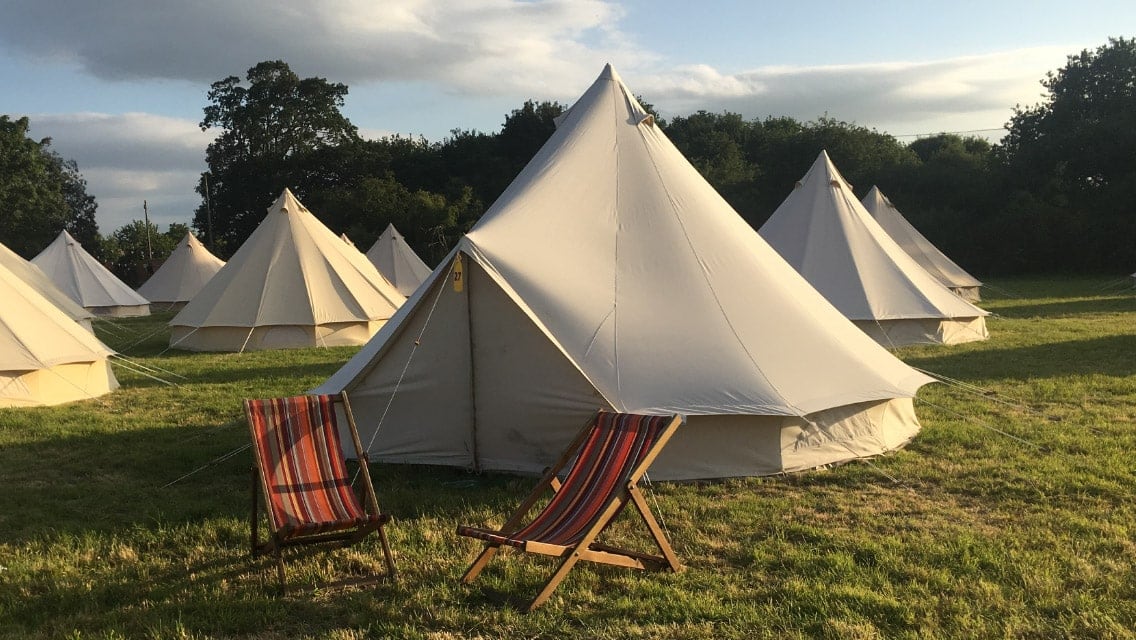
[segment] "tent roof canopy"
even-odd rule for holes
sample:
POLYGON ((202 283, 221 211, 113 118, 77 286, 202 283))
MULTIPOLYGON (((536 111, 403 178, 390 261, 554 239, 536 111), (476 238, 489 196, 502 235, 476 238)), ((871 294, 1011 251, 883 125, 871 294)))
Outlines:
POLYGON ((943 253, 916 229, 882 193, 877 186, 873 186, 862 202, 865 208, 897 244, 922 267, 946 286, 953 288, 979 287, 982 283, 968 273, 943 253))
POLYGON ((405 299, 366 259, 364 255, 338 237, 297 200, 290 190, 284 189, 256 229, 231 258, 185 307, 170 322, 171 326, 204 327, 252 327, 274 325, 293 325, 306 326, 388 319, 405 299))
POLYGON ((137 293, 115 276, 83 249, 80 244, 64 229, 54 241, 32 260, 60 289, 85 308, 139 306, 148 304, 148 300, 137 293))
POLYGON ((761 236, 795 269, 850 320, 941 319, 975 318, 989 314, 985 311, 959 298, 917 264, 887 233, 855 197, 851 187, 838 171, 825 151, 821 151, 816 160, 800 182, 760 229, 761 236))
MULTIPOLYGON (((664 135, 609 65, 560 122, 556 132, 431 277, 437 279, 449 270, 458 252, 473 260, 616 410, 652 413, 799 415, 858 402, 910 396, 930 379, 902 363, 851 324, 780 258, 699 174, 664 135)), ((362 376, 422 300, 421 293, 320 389, 348 389, 362 376)))

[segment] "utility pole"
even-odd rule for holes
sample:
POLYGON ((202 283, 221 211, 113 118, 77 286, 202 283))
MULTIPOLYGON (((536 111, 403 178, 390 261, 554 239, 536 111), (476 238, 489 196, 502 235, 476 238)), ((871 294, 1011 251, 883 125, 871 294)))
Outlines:
POLYGON ((153 259, 150 230, 150 224, 148 216, 148 208, 147 201, 144 199, 144 215, 147 246, 147 259, 152 262, 153 259))
POLYGON ((207 211, 207 229, 208 247, 211 251, 215 251, 213 235, 210 192, 209 181, 209 172, 207 171, 203 173, 205 196, 207 211))

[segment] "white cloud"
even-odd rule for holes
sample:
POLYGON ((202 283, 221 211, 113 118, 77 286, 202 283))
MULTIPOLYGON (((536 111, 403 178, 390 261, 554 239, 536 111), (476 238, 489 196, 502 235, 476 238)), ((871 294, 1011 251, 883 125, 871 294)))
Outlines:
POLYGON ((143 113, 110 114, 78 113, 78 114, 29 115, 32 138, 52 137, 52 149, 65 158, 75 160, 82 175, 87 182, 87 191, 98 203, 97 218, 104 235, 142 216, 142 201, 148 201, 153 221, 157 223, 188 222, 200 200, 194 190, 198 176, 204 169, 205 148, 213 138, 213 132, 202 132, 195 122, 143 113))
POLYGON ((899 62, 798 67, 762 67, 728 75, 703 65, 685 66, 637 78, 648 100, 665 108, 668 115, 684 115, 697 110, 737 112, 749 118, 786 115, 807 121, 823 115, 898 134, 904 129, 941 130, 943 125, 970 128, 1001 127, 1009 118, 1013 105, 1035 103, 1042 91, 1038 83, 1047 71, 1063 66, 1068 47, 1042 47, 924 62, 899 62))
POLYGON ((613 56, 630 61, 642 59, 626 36, 615 28, 623 10, 608 0, 346 0, 242 0, 236 3, 221 0, 169 3, 146 0, 108 0, 96 3, 62 3, 27 0, 9 4, 0 27, 0 39, 16 49, 41 58, 75 64, 102 79, 173 79, 207 82, 242 73, 261 60, 284 59, 301 75, 336 75, 329 80, 357 84, 382 81, 422 81, 442 83, 455 92, 496 96, 520 89, 554 91, 580 83, 613 56))

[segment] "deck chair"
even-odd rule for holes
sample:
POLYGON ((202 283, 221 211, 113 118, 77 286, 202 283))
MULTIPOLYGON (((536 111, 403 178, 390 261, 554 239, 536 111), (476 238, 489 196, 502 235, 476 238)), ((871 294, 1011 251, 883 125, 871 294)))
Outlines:
MULTIPOLYGON (((244 400, 244 407, 253 442, 251 541, 252 555, 273 554, 276 559, 281 592, 286 591, 283 549, 290 546, 327 543, 340 546, 355 544, 372 532, 378 532, 389 578, 396 577, 395 566, 384 527, 392 518, 380 511, 369 473, 367 456, 359 437, 346 393, 335 395, 300 396, 259 400, 244 400), (336 403, 341 405, 358 459, 361 478, 362 504, 352 488, 340 444, 336 403), (258 497, 263 492, 270 535, 264 543, 259 540, 259 523, 262 506, 258 497)), ((335 585, 375 584, 380 576, 373 575, 359 579, 343 581, 335 585)))
POLYGON ((588 422, 560 458, 544 475, 534 490, 501 529, 496 531, 468 526, 458 527, 458 534, 486 541, 486 546, 461 579, 463 583, 471 583, 503 545, 523 551, 562 558, 560 565, 526 610, 532 611, 546 601, 579 559, 633 568, 682 570, 682 566, 650 510, 637 484, 676 429, 686 419, 680 416, 650 416, 599 411, 588 422), (661 554, 655 555, 624 549, 600 543, 597 538, 630 502, 636 508, 661 554), (540 512, 525 524, 526 516, 550 489, 554 494, 540 512), (562 483, 558 477, 566 472, 562 483))

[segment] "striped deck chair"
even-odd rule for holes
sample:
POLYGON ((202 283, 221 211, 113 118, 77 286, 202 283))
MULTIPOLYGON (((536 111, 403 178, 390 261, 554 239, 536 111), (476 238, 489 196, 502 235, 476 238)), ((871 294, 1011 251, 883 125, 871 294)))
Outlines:
MULTIPOLYGON (((303 396, 243 401, 253 443, 251 541, 252 555, 273 554, 276 558, 281 591, 286 590, 283 550, 286 546, 330 543, 345 546, 356 543, 372 532, 378 532, 389 576, 395 577, 395 568, 384 526, 392 518, 380 511, 369 473, 367 456, 359 437, 346 393, 335 395, 303 396), (340 444, 336 402, 341 404, 360 465, 362 505, 352 488, 340 444), (270 535, 264 543, 259 540, 260 492, 264 494, 270 535)), ((341 584, 374 584, 379 576, 370 576, 341 584)))
POLYGON ((458 527, 458 534, 486 541, 486 546, 462 577, 463 584, 472 582, 502 546, 563 558, 559 567, 528 607, 529 612, 544 603, 579 559, 640 569, 668 569, 681 572, 682 566, 650 510, 637 484, 676 429, 685 419, 680 416, 649 416, 598 411, 503 527, 498 531, 466 526, 458 527), (654 555, 598 543, 597 538, 629 502, 635 506, 662 555, 654 555), (526 524, 521 524, 549 489, 554 494, 540 512, 526 524), (570 463, 563 480, 558 478, 570 463))

